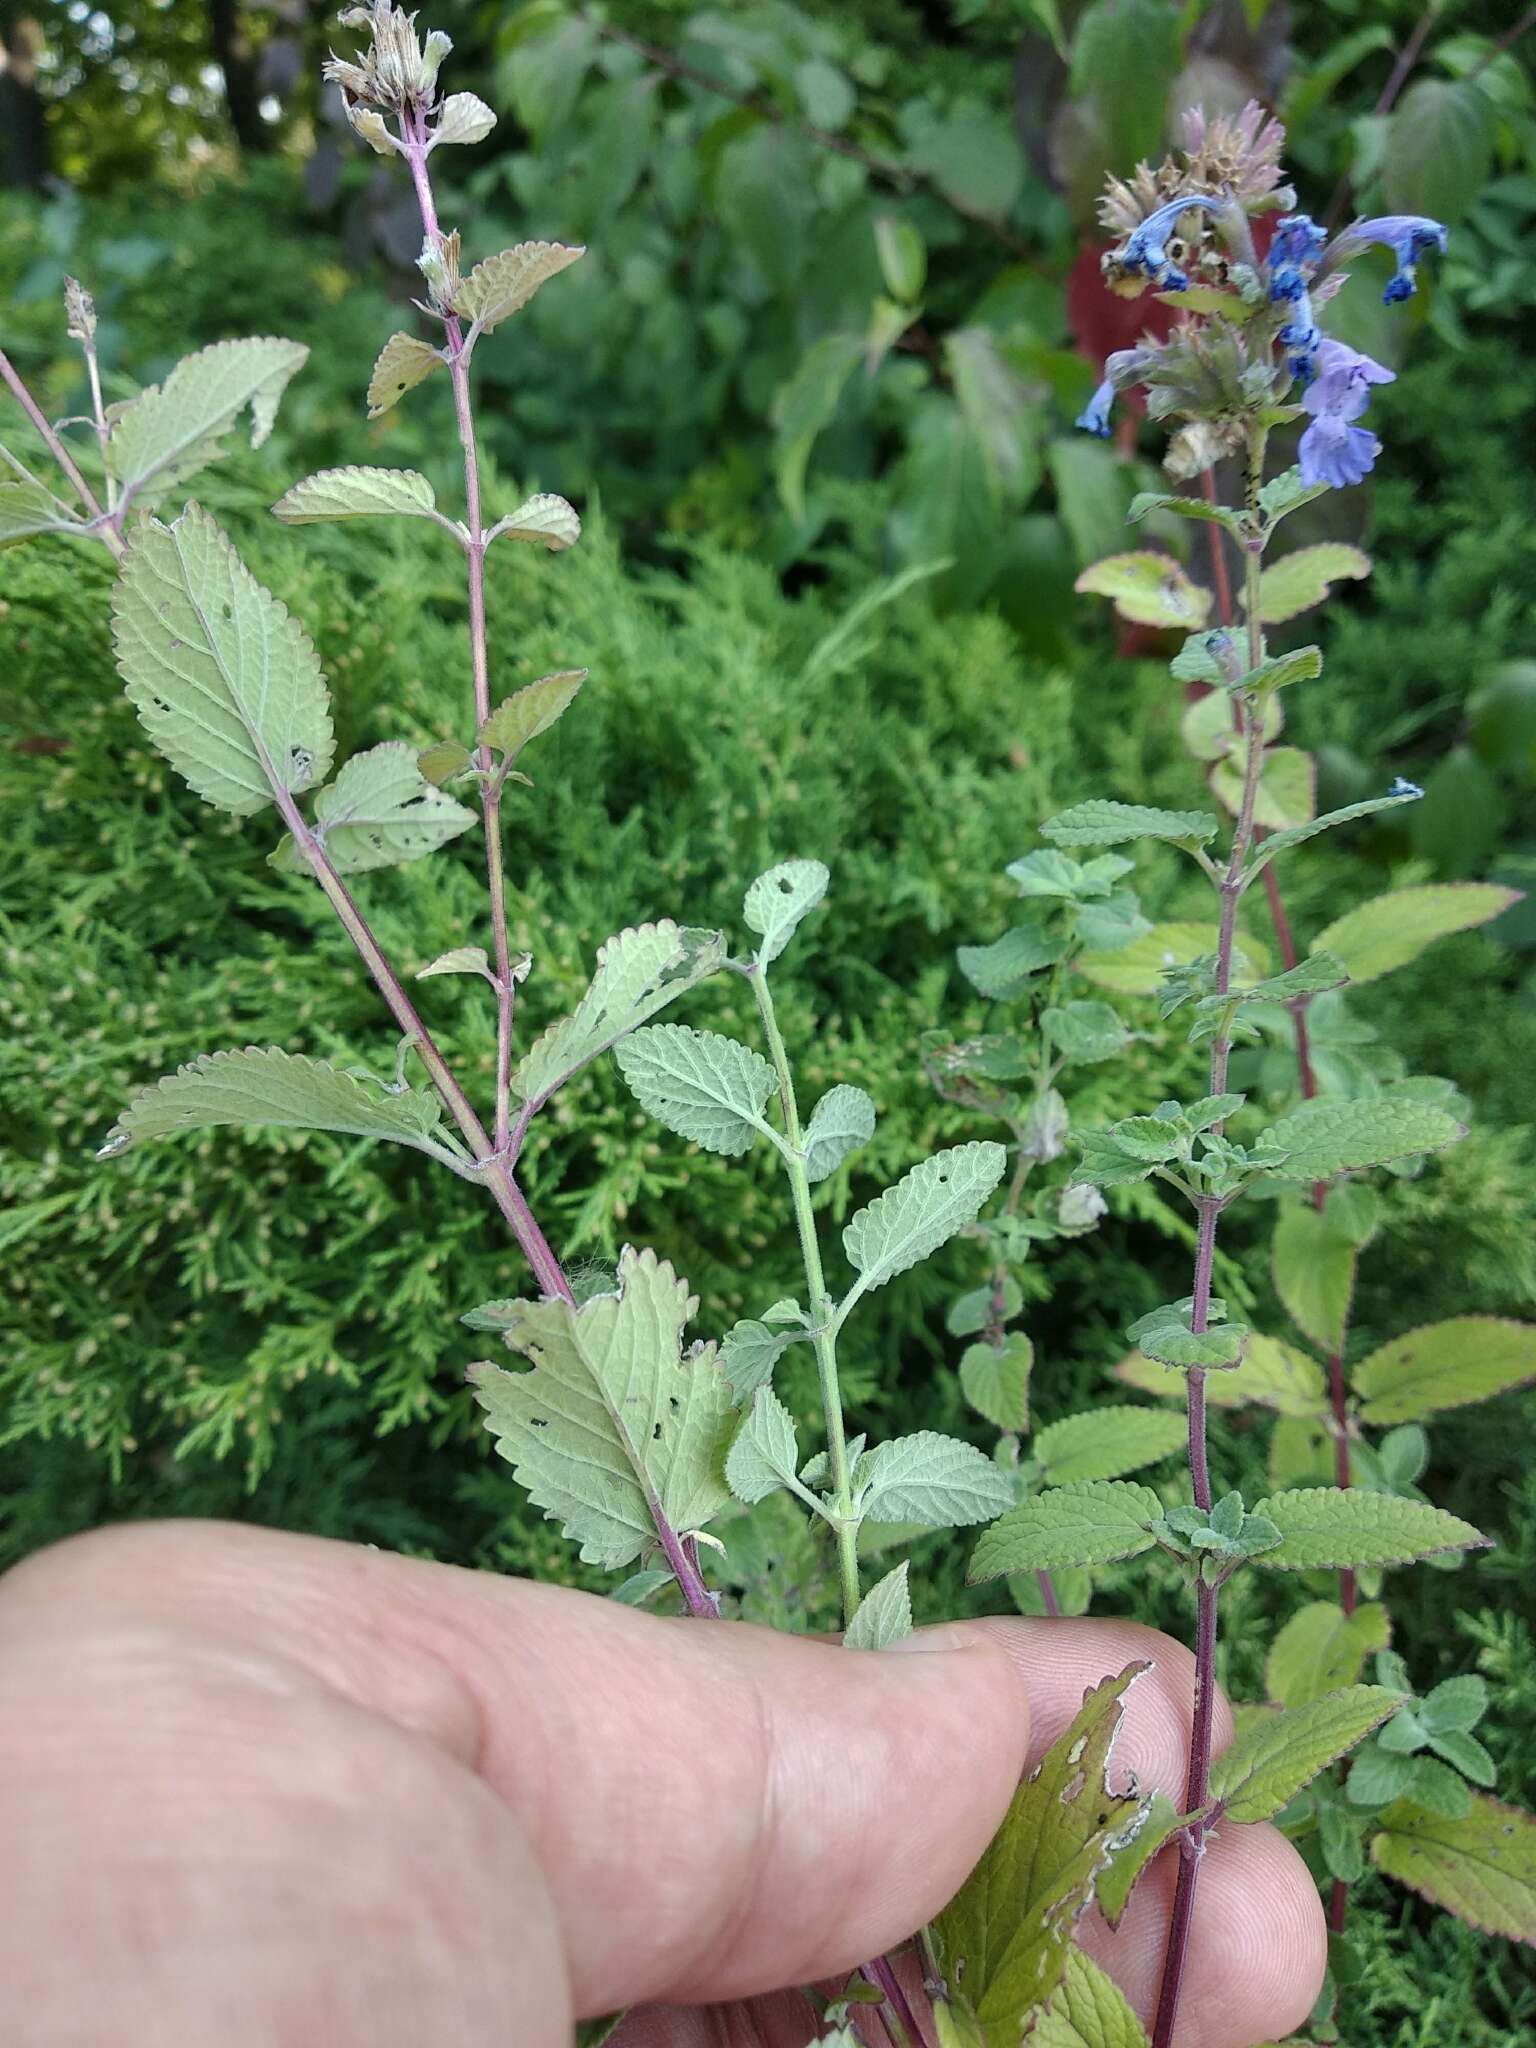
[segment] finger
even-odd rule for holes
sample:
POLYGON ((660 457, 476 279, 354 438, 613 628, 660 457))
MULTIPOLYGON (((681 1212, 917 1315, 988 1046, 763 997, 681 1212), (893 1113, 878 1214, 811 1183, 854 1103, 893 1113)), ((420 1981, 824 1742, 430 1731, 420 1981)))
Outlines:
MULTIPOLYGON (((1314 2004, 1326 1962, 1326 1926, 1315 1884, 1292 1844, 1268 1825, 1226 1824, 1215 1833, 1203 1862, 1180 2011, 1180 2042, 1191 2048, 1248 2048, 1254 2041, 1280 2038, 1300 2024, 1314 2004)), ((1152 1658, 1155 1668, 1131 1686, 1111 1770, 1131 1769, 1145 1790, 1159 1789, 1182 1806, 1194 1691, 1194 1659, 1187 1649, 1152 1631, 1117 1620, 1061 1622, 1020 1619, 987 1624, 1030 1682, 1033 1705, 1032 1763, 1065 1728, 1084 1689, 1136 1658, 1152 1658)), ((1171 1847, 1146 1872, 1117 1931, 1112 1933, 1095 1914, 1082 1929, 1083 1947, 1112 1974, 1145 2020, 1155 2010, 1179 1856, 1171 1847)), ((1233 1730, 1229 1704, 1220 1696, 1214 1714, 1214 1750, 1230 1744, 1233 1730)))

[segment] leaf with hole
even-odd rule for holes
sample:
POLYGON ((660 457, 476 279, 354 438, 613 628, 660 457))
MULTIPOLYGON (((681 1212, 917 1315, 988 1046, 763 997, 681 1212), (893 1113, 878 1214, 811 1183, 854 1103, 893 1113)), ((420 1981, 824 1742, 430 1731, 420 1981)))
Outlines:
POLYGON ((793 860, 778 864, 757 877, 747 890, 743 908, 744 921, 761 939, 756 958, 763 967, 781 956, 803 918, 823 900, 831 877, 824 863, 814 860, 793 860))
POLYGON ((1194 583, 1179 564, 1169 556, 1148 552, 1131 552, 1105 558, 1080 574, 1073 587, 1078 592, 1104 595, 1113 600, 1116 611, 1130 622, 1165 628, 1181 628, 1191 632, 1204 624, 1212 601, 1211 592, 1194 583))
POLYGON ((444 355, 425 342, 403 332, 397 332, 387 340, 374 363, 366 393, 369 419, 377 418, 394 406, 401 397, 424 381, 435 370, 446 366, 444 355))
POLYGON ((858 1277, 847 1300, 880 1286, 921 1261, 975 1219, 1001 1179, 1007 1163, 1005 1147, 992 1141, 974 1141, 939 1152, 922 1162, 854 1215, 842 1232, 844 1250, 858 1277))
MULTIPOLYGON (((315 797, 313 829, 333 867, 343 874, 406 863, 422 857, 475 825, 477 815, 429 783, 421 773, 415 749, 399 741, 383 743, 349 759, 332 782, 315 797)), ((286 873, 309 873, 309 866, 290 834, 286 835, 272 855, 272 865, 286 873)))
POLYGON ((735 1155, 747 1151, 763 1128, 763 1111, 775 1085, 773 1067, 754 1050, 726 1036, 678 1025, 657 1025, 634 1032, 616 1048, 615 1059, 626 1082, 643 1107, 672 1132, 716 1154, 735 1155))

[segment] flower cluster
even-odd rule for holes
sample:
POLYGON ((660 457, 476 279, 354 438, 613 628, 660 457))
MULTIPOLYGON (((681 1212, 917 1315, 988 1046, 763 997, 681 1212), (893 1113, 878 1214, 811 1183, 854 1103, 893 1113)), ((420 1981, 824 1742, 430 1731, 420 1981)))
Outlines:
POLYGON ((472 93, 457 93, 438 104, 437 83, 440 66, 453 47, 449 36, 439 31, 430 32, 423 43, 417 38, 414 15, 407 15, 388 0, 372 0, 370 5, 352 7, 338 17, 343 26, 367 30, 370 42, 355 60, 331 55, 324 68, 325 79, 339 87, 349 125, 380 155, 400 150, 408 133, 414 132, 418 143, 429 150, 441 143, 467 144, 483 139, 495 126, 495 113, 472 93), (389 127, 385 115, 394 115, 401 125, 398 133, 389 127))
POLYGON ((1281 127, 1252 102, 1238 116, 1207 125, 1199 113, 1185 116, 1186 150, 1153 170, 1143 163, 1130 183, 1111 181, 1100 216, 1120 237, 1102 260, 1106 282, 1118 293, 1134 297, 1150 289, 1186 315, 1165 342, 1151 338, 1108 357, 1101 382, 1076 423, 1091 433, 1108 435, 1114 396, 1132 385, 1145 385, 1151 417, 1182 419, 1164 465, 1174 478, 1190 476, 1242 443, 1246 421, 1263 412, 1273 421, 1310 416, 1298 453, 1304 482, 1339 487, 1362 480, 1381 451, 1377 436, 1356 423, 1369 402, 1370 386, 1392 380, 1393 372, 1323 332, 1317 313, 1344 283, 1344 265, 1367 246, 1386 246, 1397 260, 1384 302, 1395 304, 1414 294, 1418 264, 1430 250, 1445 251, 1446 231, 1439 223, 1413 215, 1356 220, 1333 238, 1307 215, 1293 211, 1296 195, 1280 183, 1281 127), (1250 221, 1280 211, 1264 255, 1258 253, 1250 221))

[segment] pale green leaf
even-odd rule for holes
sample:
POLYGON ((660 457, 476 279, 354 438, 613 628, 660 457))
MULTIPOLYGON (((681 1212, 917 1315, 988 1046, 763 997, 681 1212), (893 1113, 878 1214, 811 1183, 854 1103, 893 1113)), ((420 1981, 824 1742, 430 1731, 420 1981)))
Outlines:
POLYGON ((1198 1333, 1191 1328, 1192 1314, 1188 1302, 1161 1305, 1128 1326, 1127 1334, 1145 1355, 1166 1366, 1183 1368, 1200 1367, 1225 1371, 1239 1366, 1248 1332, 1246 1325, 1225 1320, 1216 1303, 1212 1302, 1206 1327, 1198 1333))
POLYGON ((399 1143, 443 1156, 447 1148, 436 1144, 442 1109, 433 1091, 409 1089, 396 1093, 327 1063, 272 1048, 249 1048, 201 1056, 138 1093, 119 1117, 103 1148, 103 1156, 116 1156, 137 1140, 226 1125, 314 1129, 399 1143))
POLYGON ((767 1385, 757 1387, 749 1412, 732 1442, 725 1464, 725 1478, 734 1496, 750 1506, 780 1488, 795 1490, 799 1459, 798 1440, 792 1416, 767 1385))
POLYGON ((619 1258, 617 1293, 597 1295, 578 1308, 561 1298, 519 1303, 506 1331, 508 1344, 532 1361, 532 1370, 516 1372, 482 1361, 468 1375, 500 1452, 545 1518, 558 1520, 586 1562, 617 1570, 633 1563, 654 1543, 659 1517, 680 1534, 704 1527, 730 1497, 723 1470, 737 1415, 713 1345, 682 1350, 683 1331, 697 1303, 669 1264, 626 1246, 619 1258))
POLYGON ((1290 1316, 1302 1333, 1326 1352, 1342 1350, 1353 1296, 1357 1247, 1313 1204, 1291 1203, 1280 1210, 1273 1243, 1272 1267, 1276 1291, 1290 1316))
POLYGON ((1210 591, 1194 583, 1172 557, 1152 552, 1133 552, 1108 557, 1080 573, 1073 587, 1080 593, 1102 594, 1112 599, 1119 614, 1132 622, 1166 628, 1182 628, 1191 632, 1203 625, 1213 600, 1210 591))
POLYGON ((251 447, 260 447, 270 434, 282 392, 310 353, 304 345, 278 338, 256 338, 219 342, 181 360, 161 386, 148 388, 118 413, 107 441, 106 462, 124 500, 150 503, 220 457, 225 439, 247 407, 251 415, 251 447))
POLYGON ((1132 1838, 1116 1850, 1110 1863, 1100 1874, 1096 1884, 1095 1903, 1110 1927, 1117 1928, 1136 1886, 1152 1859, 1170 1842, 1186 1819, 1165 1794, 1153 1791, 1143 1819, 1132 1838))
POLYGON ((447 975, 468 974, 491 978, 491 966, 485 948, 475 946, 465 946, 451 949, 437 956, 417 972, 414 978, 421 979, 447 975))
POLYGON ((387 340, 374 363, 366 393, 369 418, 377 418, 395 405, 402 396, 425 380, 434 370, 447 366, 444 355, 424 341, 403 332, 397 332, 387 340))
POLYGON ((1323 601, 1328 595, 1334 582, 1344 578, 1361 579, 1371 574, 1371 560, 1361 549, 1341 542, 1325 542, 1295 550, 1272 563, 1261 575, 1259 589, 1259 616, 1265 624, 1283 623, 1323 601))
POLYGON ((1206 812, 1163 809, 1096 798, 1080 802, 1041 825, 1042 836, 1062 846, 1115 845, 1141 839, 1204 843, 1215 835, 1219 821, 1206 812))
POLYGON ((859 1458, 852 1477, 861 1515, 880 1522, 911 1522, 927 1527, 962 1527, 989 1520, 1011 1505, 1016 1493, 1011 1475, 971 1444, 926 1430, 879 1444, 859 1458))
POLYGON ((1465 1135, 1465 1127, 1440 1106, 1402 1096, 1344 1099, 1312 1098, 1262 1132, 1258 1143, 1279 1147, 1290 1156, 1275 1171, 1290 1181, 1324 1182, 1340 1172, 1364 1169, 1447 1147, 1465 1135))
POLYGON ((1408 90, 1387 127, 1380 159, 1385 201, 1394 213, 1424 214, 1453 225, 1487 187, 1500 125, 1496 101, 1473 76, 1451 79, 1422 75, 1408 90))
POLYGON ((766 1322, 754 1319, 741 1319, 736 1322, 721 1342, 721 1361, 736 1401, 742 1404, 768 1381, 779 1356, 795 1338, 796 1332, 772 1330, 766 1322))
POLYGON ((345 467, 318 472, 291 487, 271 508, 275 517, 288 524, 343 520, 356 517, 399 515, 432 518, 435 511, 435 494, 429 480, 415 471, 365 467, 345 467))
POLYGON ((553 726, 572 702, 589 672, 585 669, 555 673, 528 684, 503 701, 484 721, 477 736, 479 744, 503 755, 503 769, 510 768, 530 742, 553 726))
POLYGON ((1315 942, 1342 959, 1354 984, 1369 982, 1417 958, 1439 938, 1486 923, 1519 900, 1519 891, 1488 883, 1472 882, 1428 885, 1392 891, 1359 904, 1331 924, 1315 942))
POLYGON ((802 919, 823 900, 831 877, 824 863, 814 860, 791 860, 774 866, 756 878, 747 890, 743 910, 745 922, 761 939, 756 958, 763 967, 780 957, 802 919))
POLYGON ((773 1067, 754 1050, 726 1036, 678 1025, 657 1025, 635 1032, 616 1048, 615 1058, 623 1077, 642 1106, 672 1132, 712 1152, 733 1156, 747 1151, 763 1126, 763 1110, 775 1086, 773 1067))
POLYGON ((848 1300, 881 1285, 920 1262, 960 1230, 972 1223, 1001 1179, 1007 1163, 1006 1148, 992 1141, 973 1141, 937 1153, 914 1168, 852 1217, 843 1232, 843 1246, 858 1278, 848 1300))
POLYGON ((485 139, 496 126, 496 116, 492 109, 474 93, 458 92, 445 97, 438 111, 432 134, 432 146, 473 144, 485 139))
POLYGON ((1211 1766, 1210 1795, 1223 1809, 1228 1819, 1246 1823, 1270 1819, 1315 1777, 1395 1712, 1408 1696, 1383 1686, 1353 1685, 1252 1723, 1211 1766))
MULTIPOLYGON (((1028 2036, 1030 2048, 1148 2048, 1148 2037, 1138 2017, 1113 1979, 1078 1947, 1068 1951, 1063 1978, 1028 2036)), ((1098 1883, 1102 1905, 1102 1877, 1098 1883)))
POLYGON ((440 740, 421 750, 417 755, 417 764, 426 780, 436 788, 460 775, 472 765, 473 757, 469 749, 458 740, 440 740))
POLYGON ((1347 1615, 1339 1605, 1325 1601, 1308 1604, 1290 1617, 1272 1642, 1264 1668, 1267 1695, 1285 1708, 1300 1708, 1357 1680, 1368 1658, 1388 1646, 1391 1630, 1387 1610, 1378 1603, 1365 1603, 1347 1615))
POLYGON ((1405 1801, 1388 1808, 1371 1843, 1372 1858, 1379 1870, 1478 1929, 1536 1946, 1536 1817, 1488 1797, 1473 1796, 1469 1817, 1453 1821, 1405 1801))
POLYGON ((877 255, 886 287, 893 297, 906 305, 914 304, 921 296, 926 279, 927 257, 923 237, 915 226, 893 214, 883 213, 874 217, 873 230, 877 255))
POLYGON ((1351 1370, 1351 1385, 1362 1402, 1361 1419, 1371 1427, 1403 1423, 1490 1398, 1536 1379, 1536 1325, 1490 1316, 1465 1316, 1410 1331, 1380 1347, 1351 1370))
POLYGON ((973 1583, 1021 1571, 1104 1564, 1131 1557, 1153 1547, 1152 1525, 1162 1517, 1162 1503, 1149 1487, 1130 1481, 1092 1481, 1044 1491, 1018 1506, 984 1532, 971 1559, 967 1581, 973 1583))
POLYGON ((1056 963, 1067 951, 1067 940, 1037 924, 1027 923, 1012 928, 999 939, 985 946, 961 946, 956 949, 957 963, 968 981, 989 1000, 1007 1000, 1020 993, 1039 969, 1056 963))
MULTIPOLYGON (((313 828, 334 868, 345 874, 405 863, 422 857, 475 825, 477 815, 432 785, 422 775, 415 749, 403 742, 385 742, 351 758, 315 800, 313 828)), ((286 835, 273 855, 273 865, 286 873, 308 872, 307 864, 290 835, 286 835)))
POLYGON ((876 1108, 871 1098, 862 1089, 846 1084, 838 1084, 819 1099, 803 1132, 806 1175, 812 1184, 825 1180, 853 1151, 873 1137, 876 1125, 876 1108))
POLYGON ((1111 1480, 1172 1455, 1185 1446, 1186 1428, 1183 1418, 1163 1411, 1127 1405, 1108 1405, 1066 1417, 1038 1433, 1030 1447, 1048 1485, 1057 1486, 1086 1481, 1111 1480))
MULTIPOLYGON (((1265 749, 1253 812, 1255 824, 1277 835, 1283 831, 1304 830, 1315 819, 1316 771, 1312 755, 1296 747, 1276 746, 1265 749)), ((1234 817, 1240 813, 1243 791, 1243 775, 1239 756, 1234 753, 1214 766, 1209 780, 1212 791, 1234 817)))
MULTIPOLYGON (((1179 921, 1153 924, 1152 930, 1113 952, 1085 952, 1077 961, 1077 971, 1086 980, 1114 995, 1149 996, 1158 994, 1165 972, 1216 951, 1218 933, 1215 924, 1179 921)), ((1248 971, 1239 979, 1254 979, 1267 971, 1270 957, 1264 945, 1243 932, 1239 939, 1239 956, 1248 971)))
POLYGON ((1240 539, 1242 530, 1238 515, 1225 506, 1211 504, 1202 496, 1190 496, 1143 491, 1133 497, 1126 513, 1128 522, 1137 523, 1153 512, 1166 512, 1192 520, 1218 524, 1240 539))
POLYGON ((1081 1000, 1043 1010, 1040 1015, 1040 1028, 1047 1039, 1067 1059, 1092 1063, 1111 1058, 1123 1051, 1129 1041, 1128 1033, 1117 1012, 1109 1005, 1099 1001, 1081 1000))
POLYGON ((961 1391, 969 1406, 1001 1431, 1019 1434, 1027 1430, 1029 1409, 1028 1394, 1034 1355, 1033 1344, 1022 1331, 1008 1332, 1000 1347, 984 1341, 970 1345, 961 1357, 959 1368, 961 1391))
POLYGON ((1257 1565, 1282 1571, 1397 1566, 1431 1554, 1487 1547, 1489 1540, 1471 1525, 1446 1512, 1417 1501, 1351 1488, 1313 1487, 1280 1492, 1260 1500, 1251 1512, 1269 1519, 1281 1531, 1282 1546, 1254 1557, 1257 1565))
POLYGON ((680 927, 669 919, 615 934, 599 948, 592 981, 572 1014, 549 1027, 527 1051, 512 1077, 519 1095, 535 1109, 579 1070, 725 963, 725 945, 719 933, 680 927))
POLYGON ((1109 1781, 1110 1759, 1127 1689, 1147 1666, 1138 1662, 1091 1690, 1073 1722, 1020 1787, 996 1836, 956 1898, 936 1917, 929 1934, 946 1993, 937 2010, 959 2016, 969 2030, 956 2037, 984 2048, 1018 2048, 1032 2016, 1053 1996, 1066 1970, 1075 1928, 1092 1902, 1095 1881, 1117 1845, 1132 1835, 1145 1810, 1136 1789, 1116 1790, 1109 1781))
POLYGON ((279 789, 296 794, 324 778, 335 751, 328 696, 313 645, 287 609, 251 576, 216 523, 197 504, 190 504, 173 526, 145 521, 129 545, 113 597, 113 626, 117 665, 142 723, 153 742, 204 801, 240 816, 270 805, 279 789))
MULTIPOLYGON (((791 517, 799 521, 805 514, 805 475, 816 440, 835 417, 844 391, 867 347, 861 336, 845 332, 824 334, 812 343, 775 395, 772 412, 775 434, 773 472, 780 496, 791 517)), ((911 314, 901 315, 901 331, 911 324, 911 314)))
POLYGON ((541 493, 529 497, 512 512, 496 522, 486 535, 486 544, 500 537, 542 545, 551 553, 569 549, 580 537, 581 521, 574 509, 565 499, 555 494, 541 493))
POLYGON ((519 244, 481 262, 463 279, 455 300, 455 310, 471 319, 475 333, 490 333, 529 302, 543 284, 581 258, 586 249, 549 242, 531 241, 519 244))
MULTIPOLYGON (((1257 876, 1277 855, 1318 835, 1346 823, 1421 800, 1422 791, 1409 787, 1379 798, 1367 799, 1294 825, 1270 832, 1256 848, 1245 874, 1245 884, 1257 876)), ((1329 936, 1330 949, 1339 953, 1334 936, 1329 936)), ((1349 963, 1346 952, 1340 955, 1349 963)))
POLYGON ((1323 484, 1305 485, 1299 466, 1294 466, 1277 475, 1261 487, 1259 495, 1260 509, 1271 523, 1277 522, 1302 505, 1326 494, 1329 486, 1323 484))
POLYGON ((882 1649, 912 1633, 913 1623, 908 1579, 909 1563, 904 1559, 865 1594, 843 1634, 843 1646, 849 1649, 882 1649))
MULTIPOLYGON (((1328 1394, 1320 1368, 1305 1352, 1267 1336, 1250 1332, 1239 1365, 1207 1379, 1205 1393, 1209 1404, 1232 1408, 1250 1405, 1265 1407, 1285 1416, 1312 1417, 1328 1411, 1328 1394)), ((1115 1373, 1125 1384, 1183 1402, 1187 1385, 1181 1374, 1137 1352, 1121 1362, 1115 1373)))
POLYGON ((50 533, 90 538, 90 530, 42 485, 25 480, 0 482, 0 548, 33 536, 50 533))

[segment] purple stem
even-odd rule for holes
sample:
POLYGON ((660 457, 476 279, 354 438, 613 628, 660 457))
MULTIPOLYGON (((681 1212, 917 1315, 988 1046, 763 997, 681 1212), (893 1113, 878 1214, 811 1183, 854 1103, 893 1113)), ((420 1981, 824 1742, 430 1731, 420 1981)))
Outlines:
MULTIPOLYGON (((48 421, 14 366, 4 352, 0 349, 0 376, 8 386, 63 473, 78 495, 92 520, 105 521, 103 509, 78 468, 63 441, 48 421)), ((119 534, 103 523, 97 529, 98 535, 116 556, 123 553, 123 545, 119 534)))

